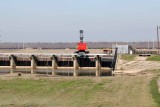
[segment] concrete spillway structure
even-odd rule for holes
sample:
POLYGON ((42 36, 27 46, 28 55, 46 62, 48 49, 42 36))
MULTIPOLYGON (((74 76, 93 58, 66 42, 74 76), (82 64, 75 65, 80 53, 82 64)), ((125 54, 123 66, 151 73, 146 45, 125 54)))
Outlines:
POLYGON ((65 70, 68 69, 74 71, 72 72, 73 76, 78 76, 80 72, 77 71, 82 70, 95 70, 95 74, 96 76, 100 76, 101 74, 100 70, 107 70, 109 69, 111 73, 113 73, 115 69, 116 62, 117 56, 116 54, 112 55, 102 54, 87 54, 83 55, 75 54, 62 54, 44 53, 0 53, 0 68, 1 72, 3 69, 9 69, 11 74, 12 73, 16 71, 24 72, 22 71, 28 71, 32 73, 35 73, 40 70, 44 70, 46 69, 51 70, 53 75, 55 75, 57 74, 56 70, 61 69, 65 70))

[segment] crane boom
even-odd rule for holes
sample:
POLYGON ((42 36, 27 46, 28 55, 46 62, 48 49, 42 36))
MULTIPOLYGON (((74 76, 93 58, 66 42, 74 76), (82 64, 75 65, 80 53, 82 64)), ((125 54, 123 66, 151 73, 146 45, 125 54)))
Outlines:
POLYGON ((80 42, 83 43, 83 37, 84 39, 83 34, 83 30, 80 30, 80 42))

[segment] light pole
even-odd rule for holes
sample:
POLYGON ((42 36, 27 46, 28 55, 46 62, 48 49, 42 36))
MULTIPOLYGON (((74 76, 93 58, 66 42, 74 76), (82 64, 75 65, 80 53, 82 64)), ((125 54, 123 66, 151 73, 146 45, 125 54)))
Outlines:
POLYGON ((1 29, 0 31, 0 39, 1 37, 1 29))
POLYGON ((158 56, 159 54, 159 30, 160 26, 157 25, 157 38, 158 50, 158 56))
POLYGON ((0 31, 0 38, 1 47, 2 49, 3 45, 1 40, 1 35, 2 37, 1 33, 1 29, 0 31))

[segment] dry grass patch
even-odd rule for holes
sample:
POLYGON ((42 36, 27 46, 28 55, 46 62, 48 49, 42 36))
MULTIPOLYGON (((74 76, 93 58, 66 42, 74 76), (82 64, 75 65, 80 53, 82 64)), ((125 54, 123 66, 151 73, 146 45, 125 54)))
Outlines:
POLYGON ((10 79, 4 80, 6 79, 0 79, 0 107, 25 107, 29 106, 36 107, 50 107, 54 106, 61 107, 113 107, 152 107, 156 106, 149 91, 149 84, 152 77, 148 76, 136 76, 132 77, 126 76, 122 76, 124 77, 102 77, 98 78, 94 77, 85 77, 71 78, 73 77, 54 79, 56 78, 50 79, 30 79, 16 78, 10 79))
POLYGON ((128 61, 132 61, 135 60, 135 59, 137 55, 123 54, 125 55, 121 55, 121 59, 128 61))

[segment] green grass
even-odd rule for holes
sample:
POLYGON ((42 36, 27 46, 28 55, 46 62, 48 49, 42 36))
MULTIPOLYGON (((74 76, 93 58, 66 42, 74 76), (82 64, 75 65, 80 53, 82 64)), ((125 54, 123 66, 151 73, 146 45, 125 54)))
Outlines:
POLYGON ((160 107, 160 93, 158 92, 159 90, 158 91, 159 86, 158 88, 157 83, 158 77, 157 77, 153 78, 153 79, 150 83, 151 91, 152 97, 153 95, 154 100, 157 104, 157 107, 160 107))
POLYGON ((135 59, 136 57, 136 55, 124 54, 125 55, 121 55, 121 58, 124 60, 131 61, 135 59))
POLYGON ((141 107, 154 107, 155 103, 153 99, 151 94, 149 92, 149 85, 150 81, 152 78, 150 77, 140 76, 131 77, 126 76, 122 77, 108 77, 92 78, 88 77, 72 78, 73 77, 66 78, 64 77, 56 79, 57 78, 49 79, 25 79, 21 78, 5 79, 0 79, 0 107, 54 107, 52 106, 59 107, 114 107, 136 107, 134 106, 141 107))
POLYGON ((160 61, 160 55, 155 55, 148 57, 147 60, 150 61, 160 61))

